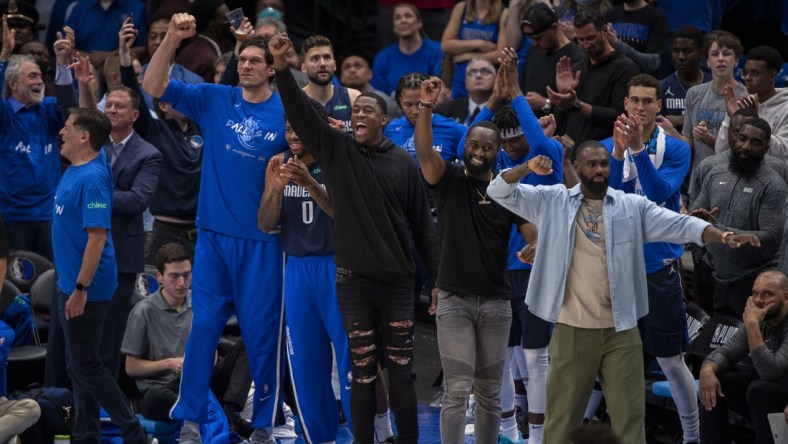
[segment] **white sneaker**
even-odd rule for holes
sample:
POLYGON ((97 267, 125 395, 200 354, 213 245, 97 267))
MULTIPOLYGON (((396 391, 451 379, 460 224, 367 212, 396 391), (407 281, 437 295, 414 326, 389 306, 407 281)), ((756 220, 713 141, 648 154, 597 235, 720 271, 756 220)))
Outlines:
POLYGON ((249 444, 276 444, 276 442, 273 435, 269 436, 265 429, 255 429, 249 439, 249 444))
POLYGON ((179 442, 181 444, 202 444, 202 442, 200 434, 193 431, 191 427, 187 426, 183 426, 180 431, 179 442))
POLYGON ((475 397, 473 394, 469 395, 468 403, 465 414, 466 420, 470 421, 474 421, 475 417, 476 403, 475 397))
POLYGON ((467 424, 465 427, 465 436, 474 436, 475 432, 475 426, 472 422, 471 424, 467 424))

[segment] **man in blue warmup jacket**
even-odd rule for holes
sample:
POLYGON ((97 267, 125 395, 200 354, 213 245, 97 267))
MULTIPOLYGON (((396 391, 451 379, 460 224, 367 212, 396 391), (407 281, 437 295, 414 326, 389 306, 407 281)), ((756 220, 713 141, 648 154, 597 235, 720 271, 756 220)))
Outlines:
MULTIPOLYGON (((642 195, 659 205, 678 213, 680 209, 680 188, 690 164, 690 148, 684 141, 667 135, 656 123, 656 114, 662 107, 659 81, 650 75, 638 74, 629 81, 624 104, 628 115, 617 118, 616 129, 624 135, 617 144, 615 138, 604 139, 601 143, 611 151, 610 168, 610 187, 642 195)), ((648 290, 649 313, 639 321, 644 352, 656 357, 658 364, 667 377, 683 429, 685 443, 698 442, 698 412, 693 378, 682 357, 685 345, 686 315, 683 286, 680 277, 680 261, 684 246, 674 243, 649 243, 644 245, 648 290)))

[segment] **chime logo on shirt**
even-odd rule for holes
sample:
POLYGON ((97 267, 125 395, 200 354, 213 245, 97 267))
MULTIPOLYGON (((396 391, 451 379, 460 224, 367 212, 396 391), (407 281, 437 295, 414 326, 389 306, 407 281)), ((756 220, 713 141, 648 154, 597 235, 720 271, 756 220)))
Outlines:
POLYGON ((87 204, 87 209, 104 209, 108 208, 106 203, 96 202, 95 201, 87 204))
POLYGON ((231 119, 227 119, 226 126, 231 128, 236 134, 241 145, 250 150, 257 150, 258 148, 254 146, 255 139, 262 137, 266 140, 274 140, 276 136, 275 132, 270 132, 263 136, 263 133, 257 121, 251 117, 247 117, 240 122, 236 122, 231 119))

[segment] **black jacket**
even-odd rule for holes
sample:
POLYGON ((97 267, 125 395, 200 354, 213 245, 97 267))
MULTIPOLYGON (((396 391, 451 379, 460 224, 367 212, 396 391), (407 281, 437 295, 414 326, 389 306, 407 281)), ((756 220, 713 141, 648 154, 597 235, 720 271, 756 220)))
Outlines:
POLYGON ((583 117, 580 112, 573 109, 556 112, 557 127, 556 134, 565 134, 571 137, 577 145, 588 140, 602 140, 612 136, 614 123, 618 116, 624 112, 624 98, 628 95, 627 82, 639 72, 636 64, 619 51, 614 51, 592 65, 587 58, 573 64, 572 73, 580 71, 580 82, 576 90, 577 96, 582 102, 589 103, 593 108, 590 118, 583 117))
POLYGON ((426 192, 416 163, 406 151, 397 147, 386 137, 379 146, 368 146, 357 143, 351 135, 334 129, 321 119, 297 84, 289 70, 277 71, 275 77, 289 123, 323 170, 327 190, 335 210, 334 234, 337 266, 349 269, 355 273, 400 287, 412 287, 416 269, 411 248, 411 234, 433 280, 437 275, 439 251, 437 230, 428 207, 426 192))

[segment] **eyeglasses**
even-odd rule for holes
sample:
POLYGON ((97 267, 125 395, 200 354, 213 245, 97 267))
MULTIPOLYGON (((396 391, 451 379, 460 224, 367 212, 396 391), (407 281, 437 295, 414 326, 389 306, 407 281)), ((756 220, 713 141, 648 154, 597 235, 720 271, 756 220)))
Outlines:
POLYGON ((763 72, 759 70, 749 70, 743 69, 741 72, 742 78, 748 77, 759 77, 763 72))
POLYGON ((466 76, 471 77, 479 76, 484 77, 486 77, 494 75, 494 71, 487 69, 470 69, 466 70, 466 76))

